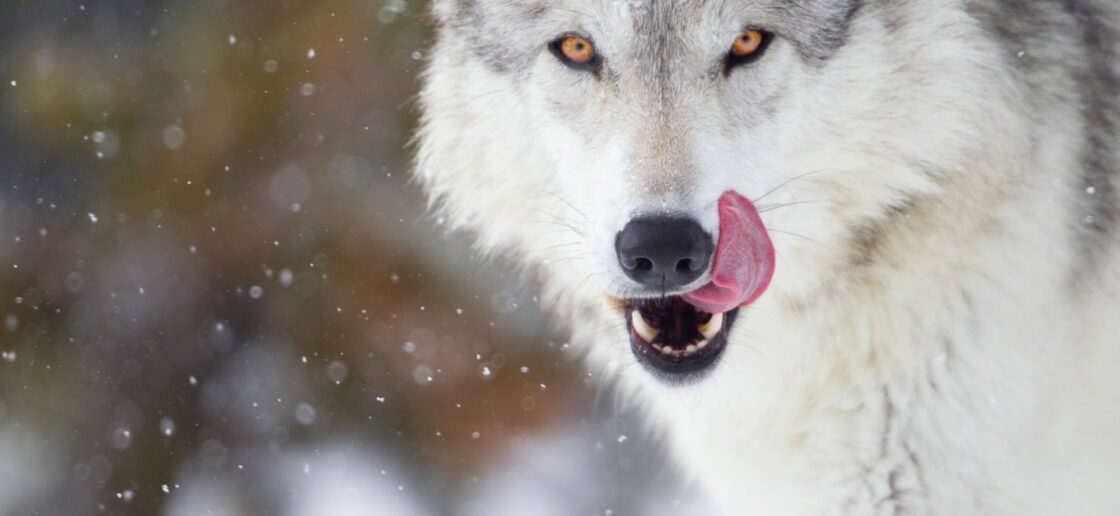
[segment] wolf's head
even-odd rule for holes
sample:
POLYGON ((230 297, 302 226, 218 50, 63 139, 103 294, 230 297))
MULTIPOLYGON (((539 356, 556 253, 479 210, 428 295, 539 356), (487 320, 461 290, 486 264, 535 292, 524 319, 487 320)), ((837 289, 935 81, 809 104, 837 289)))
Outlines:
POLYGON ((721 356, 781 333, 785 313, 801 310, 874 263, 888 230, 904 221, 921 199, 942 194, 961 166, 984 152, 976 123, 993 100, 982 56, 991 54, 974 36, 975 22, 944 0, 919 0, 887 9, 864 0, 436 0, 434 10, 440 38, 431 53, 424 91, 418 175, 453 223, 477 231, 482 249, 508 253, 543 273, 546 299, 569 316, 577 332, 596 336, 598 353, 615 367, 640 362, 659 379, 679 384, 710 377, 721 356))

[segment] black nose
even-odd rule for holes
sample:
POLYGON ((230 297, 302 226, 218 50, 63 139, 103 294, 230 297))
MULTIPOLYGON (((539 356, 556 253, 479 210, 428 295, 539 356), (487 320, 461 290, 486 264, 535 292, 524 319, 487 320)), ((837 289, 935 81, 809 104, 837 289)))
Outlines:
POLYGON ((616 249, 620 264, 627 275, 642 285, 659 288, 672 288, 685 286, 696 280, 704 273, 713 252, 712 238, 696 221, 685 218, 656 217, 634 219, 617 236, 616 249))

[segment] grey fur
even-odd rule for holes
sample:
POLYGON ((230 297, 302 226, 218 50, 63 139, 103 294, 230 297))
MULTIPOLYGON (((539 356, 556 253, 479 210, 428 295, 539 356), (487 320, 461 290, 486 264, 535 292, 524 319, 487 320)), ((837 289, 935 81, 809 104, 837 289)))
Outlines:
POLYGON ((1074 213, 1075 223, 1082 223, 1084 227, 1076 245, 1085 252, 1084 264, 1093 267, 1103 249, 1102 244, 1116 238, 1120 219, 1120 209, 1117 205, 1117 176, 1120 165, 1116 138, 1120 109, 1120 78, 1117 71, 1120 42, 1116 29, 1108 24, 1090 4, 1090 0, 1062 0, 1064 9, 1073 17, 1080 31, 1080 38, 1087 53, 1085 67, 1075 71, 1073 77, 1080 86, 1082 113, 1088 135, 1082 149, 1081 172, 1081 185, 1086 192, 1093 191, 1081 213, 1074 213))
MULTIPOLYGON (((1117 142, 1117 131, 1120 120, 1120 38, 1109 11, 1117 8, 1096 0, 1050 0, 1039 2, 997 0, 972 2, 970 10, 1003 44, 1008 59, 1017 59, 1025 91, 1032 92, 1030 99, 1034 106, 1043 106, 1058 103, 1074 103, 1081 114, 1083 135, 1079 161, 1070 167, 1079 175, 1073 179, 1084 194, 1070 203, 1069 222, 1073 227, 1074 245, 1082 257, 1071 273, 1074 286, 1081 286, 1094 280, 1098 262, 1120 236, 1120 194, 1117 183, 1120 172, 1120 146, 1117 142)), ((1039 134, 1036 138, 1046 138, 1053 135, 1039 134)), ((1039 126, 1044 126, 1046 120, 1038 120, 1039 126)))
POLYGON ((863 5, 865 0, 810 0, 806 1, 792 0, 771 6, 774 16, 780 20, 780 26, 785 27, 798 43, 798 47, 803 58, 807 60, 821 62, 826 60, 837 51, 847 42, 849 29, 853 20, 863 5))
POLYGON ((474 0, 441 0, 447 5, 445 14, 437 1, 437 15, 445 26, 468 40, 475 54, 497 72, 507 72, 525 70, 537 48, 519 48, 516 44, 519 38, 511 37, 508 27, 521 27, 527 35, 536 27, 536 22, 553 8, 551 3, 545 0, 512 0, 498 9, 491 3, 474 0))
MULTIPOLYGON (((726 0, 697 0, 677 1, 641 0, 634 3, 641 14, 633 17, 633 27, 638 35, 636 47, 654 49, 648 54, 646 71, 665 71, 665 64, 680 57, 671 52, 672 46, 665 43, 681 40, 681 35, 698 13, 715 5, 730 16, 744 12, 753 13, 758 26, 767 28, 795 42, 803 60, 822 63, 844 45, 851 22, 862 5, 864 0, 764 0, 753 2, 726 0)), ((474 52, 495 71, 506 73, 524 70, 538 53, 540 39, 550 34, 541 32, 541 21, 548 13, 565 10, 564 3, 541 0, 511 0, 500 5, 476 0, 437 0, 436 14, 441 23, 469 41, 474 52), (515 33, 509 32, 511 27, 521 28, 515 33)), ((585 34, 593 38, 604 34, 585 34)))

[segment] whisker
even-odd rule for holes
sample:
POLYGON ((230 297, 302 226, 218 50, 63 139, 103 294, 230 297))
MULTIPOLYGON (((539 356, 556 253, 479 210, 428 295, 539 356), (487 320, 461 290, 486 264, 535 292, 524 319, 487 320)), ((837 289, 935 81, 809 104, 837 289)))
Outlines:
POLYGON ((784 181, 756 199, 751 201, 756 204, 760 201, 771 195, 780 189, 796 181, 803 180, 808 176, 823 173, 828 171, 831 169, 822 169, 804 173, 784 181))
POLYGON ((760 214, 765 213, 776 210, 782 208, 801 205, 808 204, 812 204, 822 202, 818 200, 805 200, 803 201, 794 201, 792 202, 761 206, 758 210, 760 214))
POLYGON ((767 232, 782 234, 800 238, 817 244, 821 244, 821 242, 810 237, 795 233, 778 229, 771 228, 767 228, 767 232))

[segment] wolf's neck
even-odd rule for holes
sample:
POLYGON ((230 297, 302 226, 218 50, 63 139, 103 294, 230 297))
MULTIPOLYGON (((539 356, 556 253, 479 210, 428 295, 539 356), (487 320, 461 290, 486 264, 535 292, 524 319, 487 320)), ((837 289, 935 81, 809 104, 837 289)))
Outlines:
POLYGON ((770 509, 759 514, 833 513, 827 507, 852 506, 851 514, 876 513, 883 507, 928 507, 944 514, 964 513, 983 494, 987 499, 1004 488, 986 478, 1016 478, 1018 462, 995 453, 1031 449, 1039 435, 1021 429, 1038 427, 1036 403, 1046 395, 1043 383, 1068 337, 1064 321, 1065 255, 1047 252, 1039 235, 1062 233, 1032 210, 1047 209, 1047 199, 1015 194, 990 204, 987 213, 955 217, 947 206, 915 204, 909 213, 885 225, 873 259, 810 299, 784 305, 773 298, 743 312, 741 333, 714 375, 704 397, 692 398, 687 390, 653 402, 672 430, 672 442, 686 462, 695 456, 698 472, 717 493, 770 509), (984 478, 962 477, 961 468, 984 472, 984 478), (811 500, 794 494, 819 493, 811 500), (724 395, 711 396, 712 386, 724 395))

